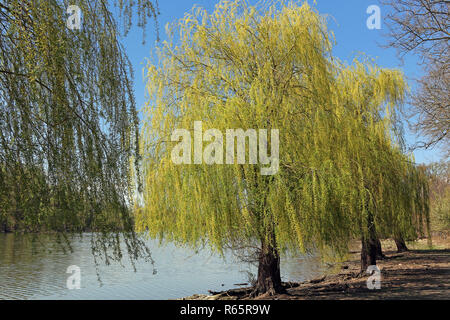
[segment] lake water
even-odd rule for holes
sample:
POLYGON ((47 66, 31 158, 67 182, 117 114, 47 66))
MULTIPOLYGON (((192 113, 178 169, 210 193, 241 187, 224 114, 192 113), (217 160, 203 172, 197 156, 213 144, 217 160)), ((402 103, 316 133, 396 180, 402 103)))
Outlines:
MULTIPOLYGON (((149 240, 148 244, 155 264, 141 261, 136 264, 137 269, 134 273, 132 266, 124 261, 123 266, 119 264, 103 265, 98 266, 101 282, 99 282, 91 249, 89 235, 72 240, 73 253, 62 251, 55 238, 48 236, 40 238, 39 242, 32 243, 27 235, 0 234, 0 299, 98 299, 102 300, 115 299, 121 300, 136 299, 175 299, 197 294, 207 294, 209 290, 219 291, 237 287, 237 284, 248 282, 248 272, 256 274, 256 268, 238 261, 230 254, 226 254, 225 260, 217 254, 213 254, 207 249, 198 252, 168 244, 161 247, 157 241, 149 240), (66 283, 71 274, 65 272, 70 265, 77 265, 81 271, 81 288, 69 290, 66 283)), ((301 256, 295 257, 283 257, 281 265, 282 281, 303 281, 318 277, 325 271, 319 259, 314 257, 301 256)))

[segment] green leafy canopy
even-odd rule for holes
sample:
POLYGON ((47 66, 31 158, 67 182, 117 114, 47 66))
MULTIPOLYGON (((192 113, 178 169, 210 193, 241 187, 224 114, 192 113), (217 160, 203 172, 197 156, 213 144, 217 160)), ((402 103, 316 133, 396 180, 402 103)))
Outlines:
POLYGON ((195 246, 207 243, 220 251, 231 243, 256 240, 266 242, 279 249, 306 250, 311 246, 332 248, 338 253, 346 253, 349 239, 366 234, 369 214, 374 216, 378 232, 388 236, 397 233, 415 234, 415 219, 422 215, 423 194, 412 158, 403 153, 397 114, 407 89, 402 73, 398 70, 383 69, 368 59, 357 60, 351 65, 345 64, 332 55, 334 36, 327 28, 326 19, 307 3, 265 2, 257 6, 250 6, 244 1, 221 1, 212 13, 196 7, 182 19, 167 28, 170 39, 157 49, 157 63, 149 62, 147 66, 147 86, 150 97, 144 112, 142 143, 145 205, 136 207, 136 226, 139 231, 147 230, 150 236, 195 246), (171 151, 175 144, 169 140, 173 130, 180 128, 192 130, 195 121, 202 121, 204 131, 213 128, 223 131, 234 128, 280 130, 280 171, 274 176, 260 176, 260 165, 175 165, 171 160, 171 151))

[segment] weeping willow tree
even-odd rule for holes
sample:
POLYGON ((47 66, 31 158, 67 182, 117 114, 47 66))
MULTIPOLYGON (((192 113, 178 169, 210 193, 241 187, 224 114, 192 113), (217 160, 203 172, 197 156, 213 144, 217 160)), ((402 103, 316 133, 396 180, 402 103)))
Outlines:
MULTIPOLYGON (((195 8, 176 24, 167 29, 171 39, 157 50, 158 63, 148 63, 148 80, 149 102, 145 109, 142 134, 145 206, 136 208, 137 230, 147 230, 150 236, 196 247, 207 244, 220 252, 234 243, 258 243, 259 266, 255 293, 274 293, 282 290, 280 274, 280 254, 287 250, 304 252, 315 247, 321 252, 331 248, 338 255, 346 255, 350 238, 361 237, 364 244, 372 224, 377 224, 379 232, 394 233, 394 228, 389 227, 393 219, 404 219, 396 211, 375 207, 384 205, 379 196, 371 196, 375 189, 387 193, 394 190, 384 183, 384 169, 392 163, 403 162, 402 156, 391 158, 392 154, 401 153, 394 141, 395 110, 403 98, 405 85, 400 71, 383 69, 367 62, 357 62, 352 66, 345 66, 332 56, 333 35, 327 30, 325 19, 307 4, 269 2, 255 7, 243 1, 220 2, 211 15, 201 8, 195 8), (274 175, 263 175, 261 170, 268 166, 248 159, 247 163, 223 164, 222 136, 216 133, 236 128, 279 130, 279 169, 274 175), (179 143, 171 134, 177 129, 194 130, 194 121, 201 121, 205 135, 203 159, 194 164, 174 164, 171 153, 179 143), (384 217, 394 213, 390 221, 384 217), (214 161, 205 161, 211 154, 214 161), (175 43, 174 34, 180 38, 175 43)), ((271 135, 270 141, 259 138, 259 152, 267 141, 269 150, 275 148, 275 137, 271 135)), ((198 154, 190 143, 183 153, 198 154)), ((245 149, 248 155, 251 136, 245 149)))
POLYGON ((401 247, 404 243, 404 239, 414 240, 422 233, 425 225, 429 230, 428 183, 422 170, 414 164, 414 158, 404 153, 404 146, 401 123, 398 117, 398 110, 403 104, 406 88, 401 71, 381 69, 367 59, 363 62, 355 61, 351 67, 339 63, 336 69, 337 90, 334 96, 338 100, 337 104, 345 107, 340 121, 345 122, 342 134, 336 138, 343 141, 341 147, 346 150, 341 154, 345 157, 337 163, 348 165, 346 172, 350 173, 350 184, 357 188, 350 190, 349 198, 357 217, 357 223, 360 229, 362 246, 361 255, 361 272, 365 271, 369 265, 375 265, 380 248, 380 238, 393 237, 401 247))
POLYGON ((8 0, 0 2, 0 207, 0 223, 4 229, 12 231, 75 231, 87 230, 101 231, 93 241, 99 253, 108 258, 105 249, 119 245, 116 231, 124 231, 129 251, 134 255, 140 251, 140 241, 135 236, 130 208, 134 191, 139 185, 139 136, 138 119, 133 92, 133 70, 119 39, 130 29, 134 8, 138 13, 138 23, 144 30, 148 20, 156 18, 158 13, 155 1, 115 2, 123 18, 124 31, 119 31, 119 25, 111 12, 112 6, 108 1, 78 1, 8 0), (69 5, 77 5, 82 12, 81 30, 67 28, 69 5))

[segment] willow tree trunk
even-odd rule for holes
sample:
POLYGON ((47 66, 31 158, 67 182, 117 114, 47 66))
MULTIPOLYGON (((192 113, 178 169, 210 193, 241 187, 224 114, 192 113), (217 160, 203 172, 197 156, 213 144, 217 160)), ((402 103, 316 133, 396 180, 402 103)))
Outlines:
POLYGON ((274 245, 275 241, 269 241, 265 239, 261 241, 261 250, 259 255, 259 259, 258 274, 257 281, 255 287, 254 295, 266 294, 272 295, 283 292, 283 289, 281 281, 280 268, 280 258, 279 253, 277 249, 274 245))
POLYGON ((376 265, 377 255, 377 247, 376 243, 377 242, 372 239, 368 239, 362 238, 361 260, 361 273, 365 273, 369 265, 376 265))
POLYGON ((384 259, 385 257, 385 255, 383 254, 381 242, 379 238, 377 238, 376 241, 376 255, 378 260, 384 259))
POLYGON ((377 255, 381 249, 381 241, 378 245, 379 240, 376 234, 376 232, 373 214, 370 211, 368 215, 367 226, 367 234, 365 237, 363 232, 362 240, 361 257, 361 272, 364 273, 370 265, 376 265, 377 255))
POLYGON ((403 238, 399 237, 400 238, 395 238, 394 240, 396 244, 397 248, 397 252, 404 252, 408 251, 408 249, 405 242, 403 238))

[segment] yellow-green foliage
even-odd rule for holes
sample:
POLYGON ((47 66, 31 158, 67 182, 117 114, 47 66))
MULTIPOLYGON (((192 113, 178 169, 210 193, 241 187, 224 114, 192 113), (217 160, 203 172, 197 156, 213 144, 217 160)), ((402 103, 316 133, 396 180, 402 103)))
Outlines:
POLYGON ((427 166, 426 168, 430 181, 430 217, 433 231, 441 231, 450 229, 450 163, 443 161, 439 163, 433 163, 427 166))
MULTIPOLYGON (((8 0, 0 3, 0 230, 33 231, 56 230, 83 230, 87 227, 109 231, 116 220, 118 230, 125 224, 128 230, 133 230, 134 224, 130 224, 131 216, 127 208, 133 196, 135 184, 129 171, 133 170, 135 180, 140 181, 139 167, 129 165, 129 159, 134 158, 139 164, 139 124, 132 87, 132 72, 130 63, 119 41, 121 33, 118 29, 118 23, 106 1, 98 1, 94 6, 90 0, 75 1, 83 14, 82 30, 67 29, 67 17, 68 1, 8 0), (97 221, 112 221, 104 228, 94 223, 97 221), (104 218, 105 210, 109 210, 109 219, 104 218)), ((144 30, 148 17, 156 18, 156 7, 151 0, 143 0, 136 3, 118 0, 115 7, 124 19, 125 33, 129 29, 134 10, 137 6, 138 23, 144 30)))
POLYGON ((117 232, 121 231, 131 259, 136 259, 144 246, 134 232, 134 221, 129 207, 134 195, 135 180, 140 182, 139 165, 139 124, 133 90, 131 65, 120 42, 121 33, 115 13, 121 15, 126 34, 137 12, 137 22, 144 30, 149 18, 157 18, 157 3, 151 0, 128 1, 118 0, 113 4, 106 0, 49 1, 45 0, 1 0, 0 6, 0 231, 33 232, 60 231, 100 231, 92 235, 92 249, 94 256, 122 258, 121 243, 117 232), (67 29, 67 10, 70 4, 77 5, 83 14, 81 30, 67 29), (128 162, 134 157, 136 171, 128 162), (136 179, 132 180, 131 169, 136 179))
POLYGON ((312 244, 331 247, 339 253, 346 252, 348 240, 364 233, 368 211, 372 212, 381 232, 386 234, 403 233, 412 229, 410 210, 412 199, 406 187, 414 168, 400 150, 400 142, 395 140, 396 108, 402 102, 406 86, 400 71, 379 68, 369 61, 356 61, 350 67, 332 57, 333 35, 327 30, 326 21, 310 5, 298 3, 249 6, 243 1, 223 1, 211 15, 197 7, 167 31, 180 39, 167 41, 157 51, 158 64, 149 62, 147 68, 149 101, 145 109, 142 136, 145 206, 137 208, 136 226, 141 231, 148 229, 150 236, 195 246, 204 242, 220 250, 230 241, 270 239, 274 232, 278 249, 306 249, 312 244), (174 165, 171 161, 171 150, 175 144, 169 140, 173 130, 179 128, 192 130, 194 122, 202 120, 204 130, 215 128, 223 132, 229 128, 280 129, 280 170, 275 176, 261 176, 260 165, 174 165))

